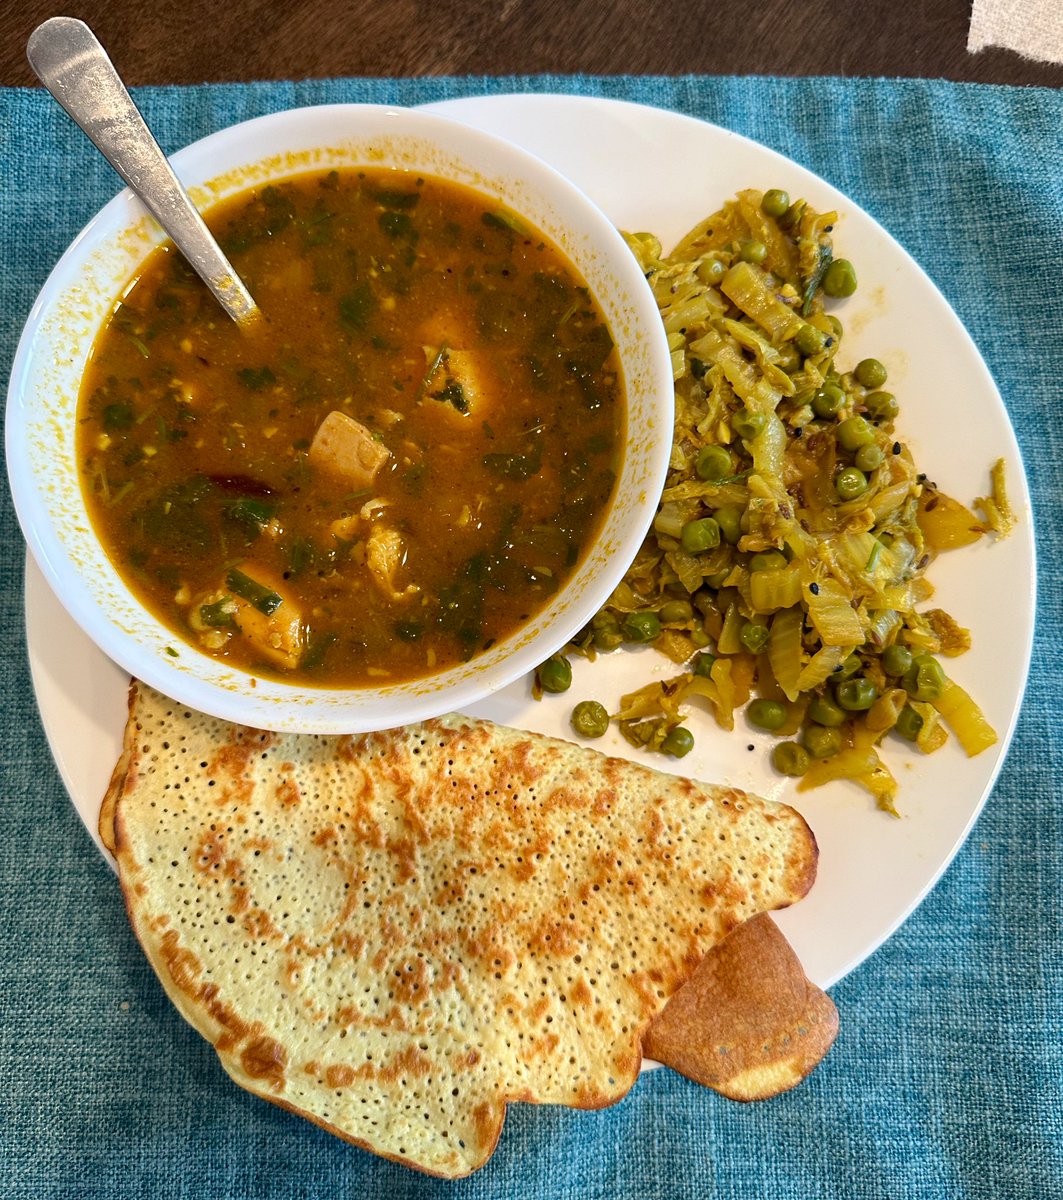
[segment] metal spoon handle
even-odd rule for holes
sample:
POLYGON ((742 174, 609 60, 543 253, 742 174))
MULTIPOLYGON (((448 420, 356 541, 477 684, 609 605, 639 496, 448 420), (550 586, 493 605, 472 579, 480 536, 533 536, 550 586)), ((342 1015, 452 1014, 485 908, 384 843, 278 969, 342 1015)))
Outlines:
POLYGON ((50 93, 81 128, 150 211, 231 317, 241 323, 258 314, 257 306, 200 216, 133 102, 102 45, 84 22, 70 17, 55 17, 39 25, 28 39, 27 54, 31 67, 50 93))

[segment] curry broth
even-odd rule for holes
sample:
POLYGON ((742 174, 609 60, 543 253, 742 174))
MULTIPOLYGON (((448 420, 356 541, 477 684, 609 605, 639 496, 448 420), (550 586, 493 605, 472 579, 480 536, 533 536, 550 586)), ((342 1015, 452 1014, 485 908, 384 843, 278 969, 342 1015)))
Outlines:
POLYGON ((239 195, 214 208, 207 219, 265 316, 252 330, 237 329, 169 244, 151 255, 98 339, 81 390, 78 436, 83 487, 94 525, 119 572, 150 610, 184 639, 253 673, 330 686, 379 684, 423 676, 468 659, 526 624, 568 579, 595 533, 613 490, 624 438, 625 395, 611 335, 590 294, 560 253, 520 219, 469 188, 395 171, 349 170, 308 174, 239 195))

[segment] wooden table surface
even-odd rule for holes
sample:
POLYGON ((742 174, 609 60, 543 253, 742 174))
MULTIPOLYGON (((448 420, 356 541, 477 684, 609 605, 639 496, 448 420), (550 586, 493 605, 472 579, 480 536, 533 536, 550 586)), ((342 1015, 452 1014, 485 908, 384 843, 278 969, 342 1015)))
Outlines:
POLYGON ((184 0, 179 4, 138 0, 85 0, 68 10, 43 0, 5 0, 0 7, 0 85, 35 85, 23 51, 29 34, 40 21, 63 12, 89 22, 130 84, 188 84, 206 81, 363 76, 576 73, 603 74, 726 74, 915 76, 998 83, 1063 86, 1063 66, 1034 63, 1002 49, 971 55, 966 49, 971 0, 753 0, 732 4, 709 0, 324 0, 184 0))

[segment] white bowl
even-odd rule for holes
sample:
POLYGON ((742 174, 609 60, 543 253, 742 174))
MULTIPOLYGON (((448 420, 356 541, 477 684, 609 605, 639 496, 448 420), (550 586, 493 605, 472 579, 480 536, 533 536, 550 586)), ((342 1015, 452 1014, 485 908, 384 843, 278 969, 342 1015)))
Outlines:
POLYGON ((7 464, 16 510, 31 551, 52 588, 77 623, 121 667, 180 702, 213 715, 260 728, 323 733, 358 732, 390 727, 460 709, 524 675, 566 642, 604 603, 635 554, 652 518, 664 479, 671 442, 673 392, 667 344, 655 303, 633 257, 604 214, 577 188, 545 163, 511 144, 440 116, 381 106, 337 105, 293 110, 244 122, 195 143, 173 156, 173 165, 200 208, 257 183, 307 170, 368 163, 446 177, 476 188, 520 213, 558 245, 588 283, 610 324, 623 366, 627 392, 627 441, 615 496, 595 543, 568 584, 531 623, 468 663, 423 679, 376 688, 327 689, 254 678, 181 642, 146 610, 121 580, 93 532, 82 495, 75 453, 75 414, 81 377, 96 335, 139 264, 165 236, 127 190, 116 197, 85 227, 53 270, 34 305, 17 349, 9 389, 6 432, 7 464))

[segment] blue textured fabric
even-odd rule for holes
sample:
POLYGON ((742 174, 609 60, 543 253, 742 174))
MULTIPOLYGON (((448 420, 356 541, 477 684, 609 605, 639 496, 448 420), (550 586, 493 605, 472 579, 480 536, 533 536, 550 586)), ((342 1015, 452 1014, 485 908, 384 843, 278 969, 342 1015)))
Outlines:
MULTIPOLYGON (((709 1198, 1063 1197, 1063 828, 1061 739, 1056 737, 1063 515, 1063 420, 1057 407, 1063 371, 1063 92, 923 81, 547 77, 331 81, 140 90, 137 98, 168 151, 242 118, 297 105, 337 101, 415 103, 489 92, 543 90, 610 96, 673 108, 744 133, 802 162, 864 206, 924 265, 971 332, 998 382, 1022 444, 1038 515, 1040 614, 1029 692, 1009 759, 973 836, 932 895, 887 945, 833 991, 843 1022, 836 1049, 802 1087, 769 1103, 739 1107, 664 1070, 642 1079, 621 1105, 595 1114, 514 1106, 495 1158, 466 1182, 442 1184, 365 1154, 231 1085, 210 1049, 173 1011, 132 939, 115 884, 68 803, 38 724, 26 662, 22 609, 23 547, 7 491, 0 495, 0 650, 8 671, 0 749, 4 785, 0 815, 0 1190, 7 1197, 35 1197, 388 1197, 709 1198)), ((115 178, 52 101, 39 92, 0 90, 0 375, 5 385, 20 328, 50 267, 80 227, 117 188, 115 178)))

